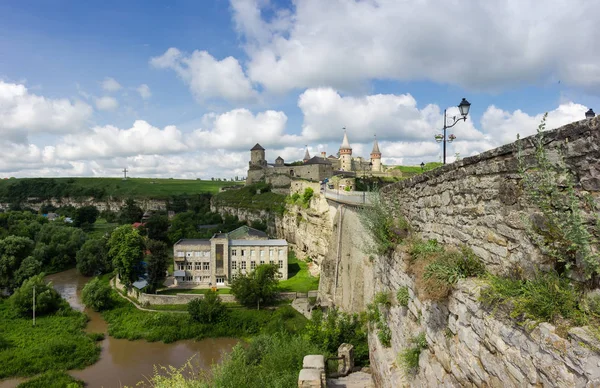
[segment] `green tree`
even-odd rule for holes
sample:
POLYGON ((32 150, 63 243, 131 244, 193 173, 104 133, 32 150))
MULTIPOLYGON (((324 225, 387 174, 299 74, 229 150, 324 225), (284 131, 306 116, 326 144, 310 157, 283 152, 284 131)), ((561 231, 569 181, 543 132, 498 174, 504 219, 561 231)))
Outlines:
POLYGON ((122 225, 112 232, 108 242, 109 256, 123 283, 128 286, 138 279, 142 269, 141 265, 144 253, 144 242, 138 231, 129 225, 122 225))
POLYGON ((166 244, 162 241, 148 240, 146 244, 147 249, 151 252, 147 259, 147 270, 148 274, 147 278, 148 284, 148 292, 154 292, 163 284, 166 278, 166 272, 168 268, 169 258, 166 244))
POLYGON ((99 212, 96 206, 90 205, 88 206, 84 206, 76 209, 75 214, 74 220, 74 224, 76 227, 80 227, 85 229, 89 229, 95 222, 99 215, 99 212))
POLYGON ((168 216, 161 214, 153 214, 148 220, 145 224, 144 228, 146 232, 149 239, 161 241, 166 242, 169 240, 167 233, 169 226, 168 216))
POLYGON ((76 254, 86 240, 86 234, 80 229, 71 227, 55 222, 43 225, 36 238, 37 243, 33 254, 36 259, 41 262, 44 267, 47 266, 54 270, 59 270, 75 266, 76 262, 76 254))
POLYGON ((32 256, 27 256, 22 262, 19 268, 15 273, 15 282, 16 286, 19 286, 27 279, 42 272, 42 263, 38 260, 37 260, 32 256))
POLYGON ((143 215, 143 211, 135 202, 133 198, 126 199, 125 205, 121 209, 119 215, 119 222, 122 224, 131 224, 135 222, 139 222, 143 215))
POLYGON ((94 278, 89 282, 85 285, 82 291, 82 300, 85 305, 95 310, 96 311, 100 311, 109 308, 112 304, 112 299, 111 295, 112 291, 108 284, 104 283, 98 278, 94 278))
POLYGON ((248 306, 252 306, 256 305, 259 310, 261 304, 268 304, 272 302, 276 299, 278 281, 276 277, 278 270, 275 265, 265 264, 257 267, 254 271, 247 275, 240 275, 233 280, 231 288, 231 292, 242 305, 248 306))
POLYGON ((226 308, 221 301, 216 291, 209 290, 207 294, 205 294, 203 299, 194 299, 188 303, 188 311, 193 320, 203 323, 215 323, 222 319, 226 312, 226 308))
POLYGON ((15 290, 15 293, 8 299, 16 312, 22 316, 31 316, 33 309, 33 290, 35 286, 36 304, 36 315, 42 315, 51 313, 66 305, 66 304, 60 296, 57 291, 53 289, 51 283, 46 283, 43 278, 43 273, 30 278, 24 282, 22 286, 15 290))
POLYGON ((108 257, 107 239, 103 237, 96 239, 91 239, 86 241, 79 250, 76 255, 76 267, 81 274, 85 276, 91 276, 104 273, 109 273, 112 269, 112 264, 108 257))
POLYGON ((17 286, 16 273, 20 267, 25 258, 29 256, 33 250, 34 244, 32 240, 26 237, 12 236, 8 236, 0 241, 0 289, 7 288, 11 290, 17 286))

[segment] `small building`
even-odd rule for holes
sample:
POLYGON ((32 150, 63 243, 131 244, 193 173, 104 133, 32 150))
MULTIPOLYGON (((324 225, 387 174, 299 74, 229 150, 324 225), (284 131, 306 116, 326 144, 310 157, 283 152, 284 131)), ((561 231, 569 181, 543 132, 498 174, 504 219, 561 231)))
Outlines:
POLYGON ((254 270, 258 265, 267 264, 277 265, 280 279, 288 279, 288 242, 284 239, 269 239, 266 233, 247 226, 243 226, 229 233, 215 233, 211 239, 182 239, 174 244, 174 276, 176 285, 203 286, 226 286, 239 274, 246 274, 254 270))

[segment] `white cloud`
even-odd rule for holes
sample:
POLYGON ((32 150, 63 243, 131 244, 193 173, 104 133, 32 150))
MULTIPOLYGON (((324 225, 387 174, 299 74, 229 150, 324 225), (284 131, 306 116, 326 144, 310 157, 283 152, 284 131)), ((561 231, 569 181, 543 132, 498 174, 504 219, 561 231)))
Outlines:
POLYGON ((122 87, 115 79, 110 77, 106 77, 102 82, 102 87, 105 91, 110 92, 114 92, 120 90, 122 87))
POLYGON ((595 44, 600 38, 600 26, 591 15, 600 14, 600 3, 583 0, 553 2, 551 6, 540 8, 538 0, 515 1, 495 0, 457 5, 453 2, 379 0, 361 1, 335 0, 307 0, 294 2, 291 10, 279 10, 269 1, 245 0, 231 0, 234 23, 244 42, 249 58, 247 73, 253 82, 261 84, 269 91, 282 92, 297 88, 329 86, 343 90, 352 89, 372 79, 429 80, 439 83, 450 83, 477 90, 499 90, 518 85, 561 80, 564 84, 594 91, 600 86, 600 54, 595 44))
POLYGON ((110 111, 114 110, 119 106, 118 102, 115 98, 108 96, 105 96, 97 98, 96 99, 95 101, 97 109, 106 111, 110 111))
POLYGON ((79 101, 72 102, 67 99, 50 99, 30 93, 24 85, 4 82, 0 80, 0 133, 6 139, 23 142, 27 139, 28 135, 35 133, 67 133, 79 130, 92 115, 93 109, 86 103, 79 101))
POLYGON ((178 75, 189 87, 195 98, 201 102, 211 99, 220 98, 234 102, 251 101, 257 98, 257 94, 250 81, 246 76, 239 62, 231 56, 218 61, 206 51, 195 51, 189 55, 181 52, 175 48, 170 48, 161 56, 150 59, 151 65, 157 68, 174 70, 178 75))
POLYGON ((150 88, 147 84, 142 84, 136 89, 140 95, 144 100, 149 99, 152 95, 150 88))

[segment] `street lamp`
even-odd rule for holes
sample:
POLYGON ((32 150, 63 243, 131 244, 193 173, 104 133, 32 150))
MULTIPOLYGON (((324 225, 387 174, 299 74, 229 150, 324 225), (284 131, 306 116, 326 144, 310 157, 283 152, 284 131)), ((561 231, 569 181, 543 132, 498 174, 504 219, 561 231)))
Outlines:
POLYGON ((585 114, 586 119, 594 118, 595 116, 595 115, 594 111, 590 108, 585 114))
POLYGON ((435 139, 437 143, 443 142, 443 164, 446 164, 446 143, 454 141, 457 137, 453 134, 450 134, 447 139, 446 134, 446 129, 450 128, 457 124, 460 120, 466 121, 466 118, 469 112, 470 106, 471 104, 463 97, 462 100, 458 106, 461 116, 457 118, 456 115, 452 117, 453 122, 449 126, 447 123, 446 108, 444 111, 444 119, 443 134, 436 134, 435 139))
POLYGON ((422 172, 424 172, 425 163, 423 162, 420 164, 422 172))

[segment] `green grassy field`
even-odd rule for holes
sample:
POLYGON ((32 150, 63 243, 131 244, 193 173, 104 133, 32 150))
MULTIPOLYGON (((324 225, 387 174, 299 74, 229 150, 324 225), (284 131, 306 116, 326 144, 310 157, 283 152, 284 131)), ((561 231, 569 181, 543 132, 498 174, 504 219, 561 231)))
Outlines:
POLYGON ((34 178, 6 179, 0 180, 0 197, 42 197, 51 196, 70 197, 87 196, 128 198, 126 197, 165 199, 172 195, 182 194, 217 193, 220 188, 226 186, 240 185, 244 182, 197 180, 175 179, 141 178, 129 178, 125 181, 121 178, 34 178))
POLYGON ((106 233, 111 233, 113 229, 114 229, 120 224, 116 223, 108 223, 104 218, 98 218, 93 225, 92 230, 87 234, 92 238, 101 238, 106 233))
POLYGON ((424 171, 429 171, 434 169, 443 165, 442 163, 438 162, 428 162, 430 163, 426 163, 424 167, 418 166, 396 166, 392 168, 395 170, 399 170, 404 173, 415 175, 423 172, 424 171))
POLYGON ((297 292, 307 292, 313 290, 317 290, 319 285, 319 277, 315 277, 310 274, 308 270, 308 263, 297 259, 293 251, 290 250, 290 253, 288 259, 288 279, 279 282, 280 291, 297 292))

